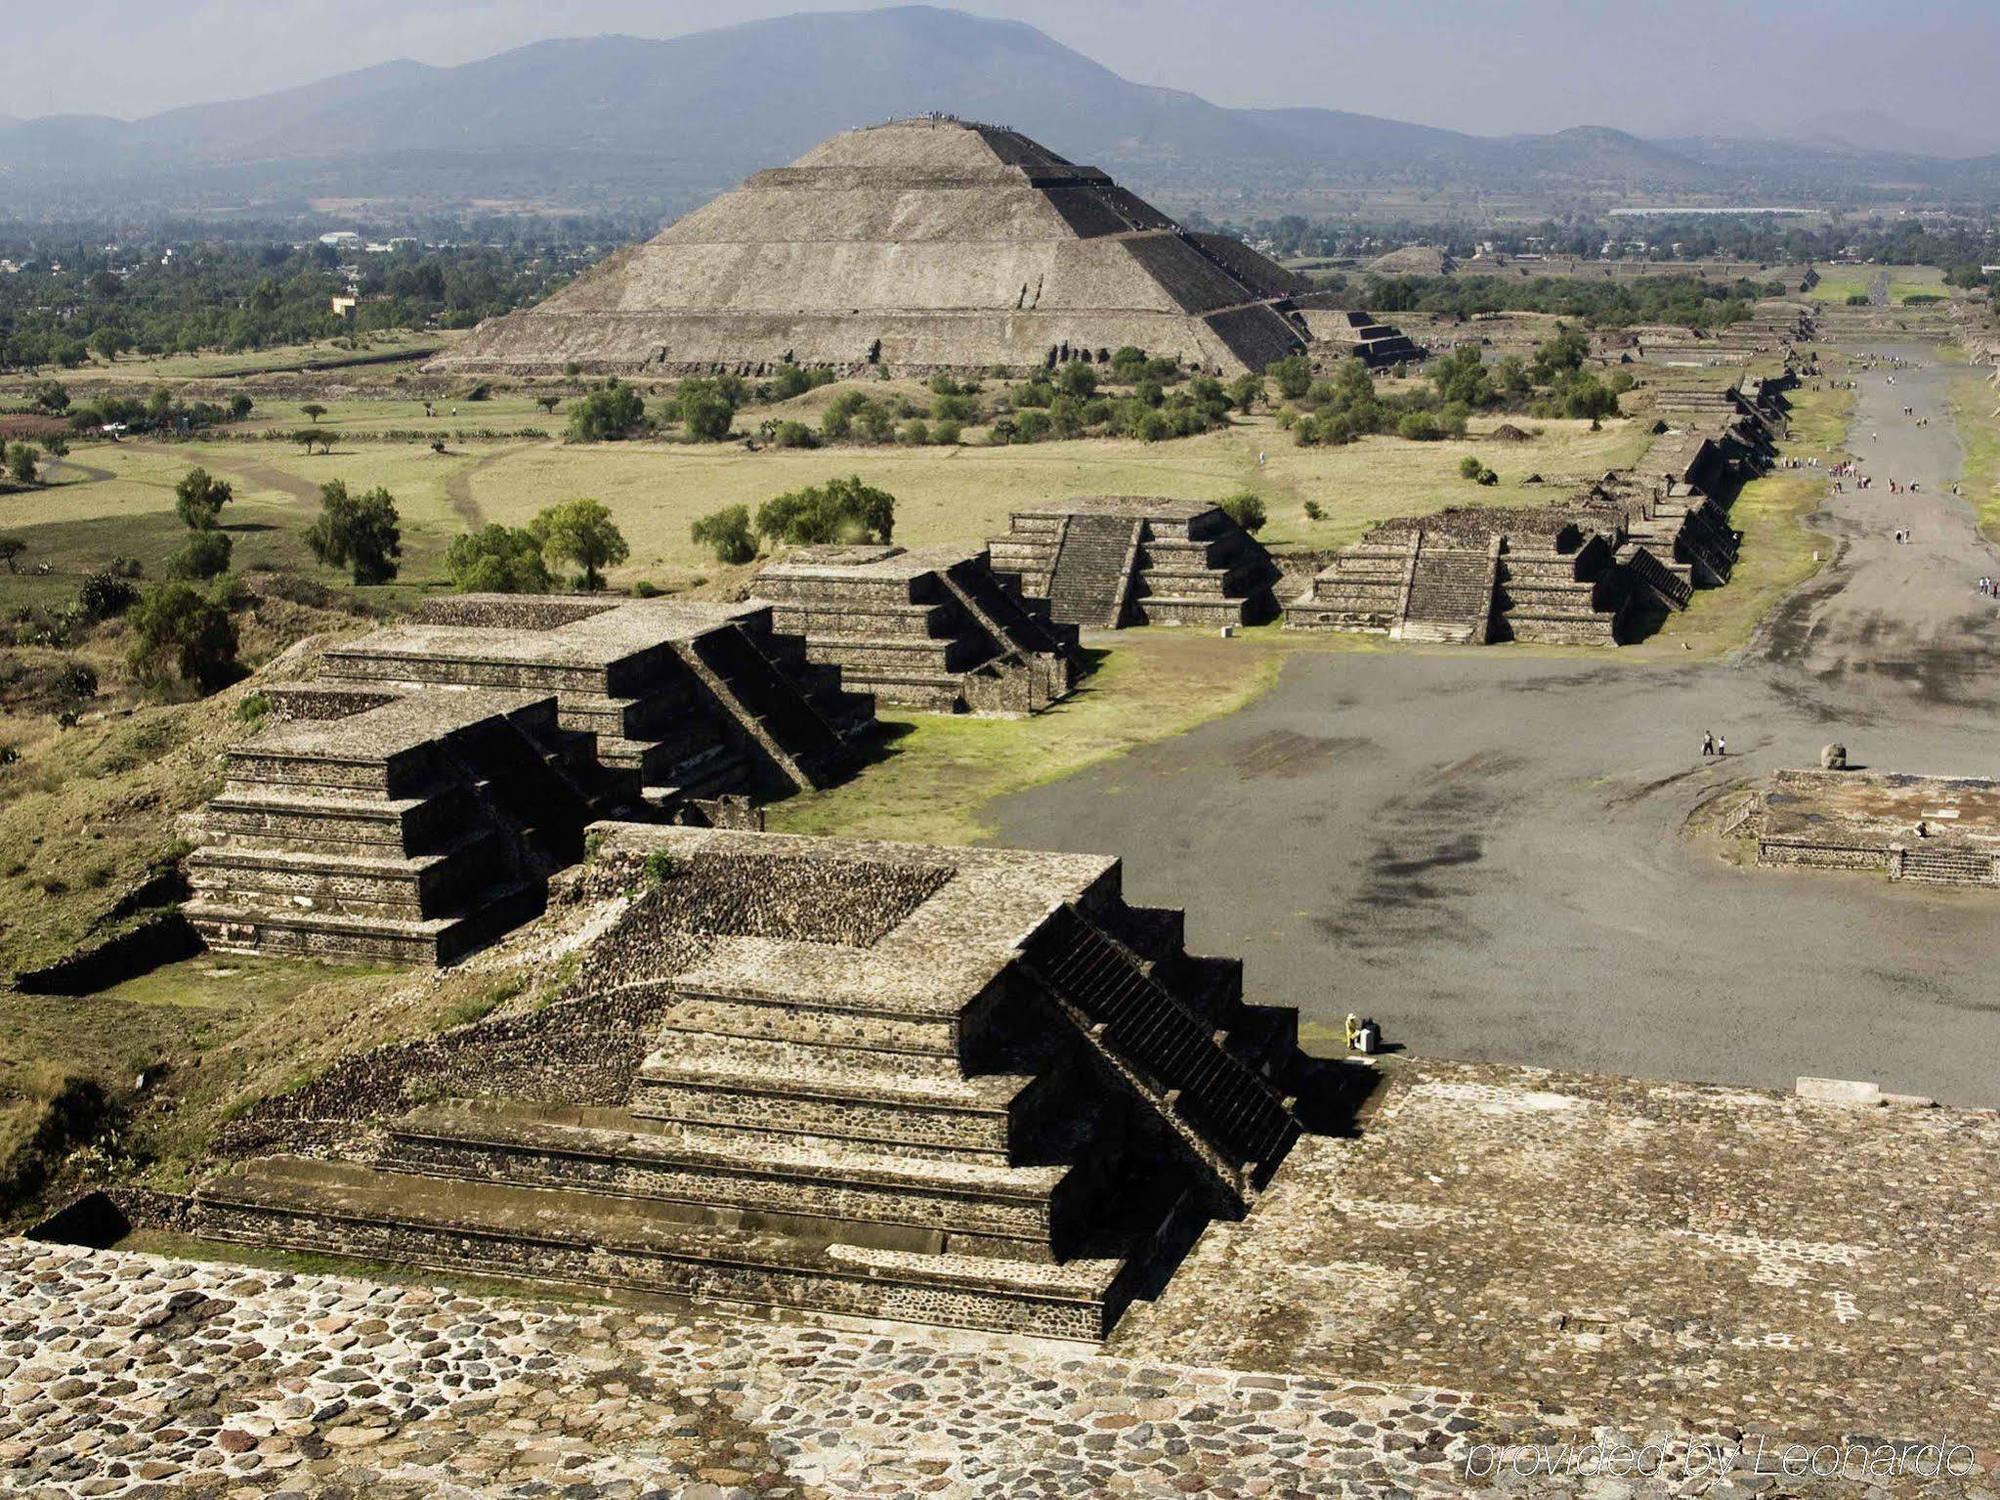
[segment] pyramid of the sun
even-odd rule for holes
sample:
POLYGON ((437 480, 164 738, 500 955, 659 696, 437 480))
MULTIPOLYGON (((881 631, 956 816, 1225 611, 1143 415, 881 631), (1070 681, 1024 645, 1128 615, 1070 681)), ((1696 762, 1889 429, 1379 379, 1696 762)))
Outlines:
POLYGON ((1067 359, 1101 360, 1125 345, 1220 373, 1260 368, 1302 346, 1304 329, 1287 300, 1304 282, 1236 240, 1190 233, 1094 168, 1074 165, 1015 131, 927 117, 850 131, 824 142, 788 167, 766 170, 636 248, 616 254, 545 303, 483 324, 432 368, 469 373, 589 372, 683 374, 723 369, 752 372, 788 361, 848 370, 876 363, 905 374, 989 367, 1029 370, 1067 359))

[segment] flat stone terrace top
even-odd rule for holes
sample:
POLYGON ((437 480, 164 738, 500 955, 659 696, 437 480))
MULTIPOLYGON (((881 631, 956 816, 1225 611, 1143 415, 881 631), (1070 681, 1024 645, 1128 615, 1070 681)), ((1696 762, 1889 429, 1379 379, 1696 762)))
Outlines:
POLYGON ((1913 839, 1919 821, 1931 836, 2000 844, 2000 782, 1982 778, 1949 778, 1900 773, 1808 770, 1779 770, 1764 796, 1765 832, 1780 837, 1838 836, 1864 842, 1905 842, 1913 839))
MULTIPOLYGON (((602 860, 652 861, 662 898, 657 908, 663 936, 690 935, 700 944, 662 943, 666 979, 702 992, 814 1001, 831 1006, 899 1015, 956 1015, 1001 972, 1054 906, 1118 882, 1119 862, 1113 857, 845 840, 603 822, 590 829, 602 860)), ((625 981, 649 977, 626 969, 625 981)))
MULTIPOLYGON (((1357 1140, 1303 1137, 1246 1222, 1213 1225, 1155 1305, 1134 1305, 1109 1347, 1131 1357, 1478 1391, 1487 1402, 1536 1404, 1547 1441, 1588 1442, 1594 1431, 1715 1435, 1734 1450, 1758 1437, 1836 1444, 1853 1435, 1935 1442, 1941 1433, 1969 1445, 1983 1474, 1924 1494, 1990 1494, 2000 1465, 2000 1304, 1992 1278, 2000 1247, 2000 1111, 1825 1105, 1775 1093, 1425 1059, 1387 1064, 1391 1082, 1357 1140)), ((1864 1492, 1781 1485, 1767 1494, 1864 1492)), ((1639 1486, 1638 1494, 1700 1493, 1639 1486)))
POLYGON ((909 549, 892 546, 832 546, 804 547, 761 569, 759 577, 796 578, 872 578, 887 581, 905 581, 955 566, 978 555, 977 550, 949 546, 909 549))
MULTIPOLYGON (((767 607, 753 602, 735 604, 662 600, 635 600, 578 614, 560 623, 499 623, 509 617, 501 613, 465 616, 479 623, 413 623, 391 626, 328 652, 329 657, 403 655, 465 661, 494 661, 591 667, 606 665, 667 642, 689 640, 767 607)), ((470 605, 494 600, 518 606, 523 602, 513 596, 466 596, 463 602, 470 605)))
POLYGON ((1109 514, 1173 522, 1187 522, 1218 508, 1214 502, 1192 501, 1161 497, 1107 495, 1071 498, 1051 505, 1022 508, 1013 514, 1042 518, 1049 518, 1079 514, 1109 514))
POLYGON ((555 699, 548 694, 529 691, 466 690, 399 697, 366 711, 340 718, 292 720, 265 728, 245 747, 262 755, 343 760, 388 760, 481 721, 517 714, 538 705, 547 705, 547 717, 553 718, 555 699))

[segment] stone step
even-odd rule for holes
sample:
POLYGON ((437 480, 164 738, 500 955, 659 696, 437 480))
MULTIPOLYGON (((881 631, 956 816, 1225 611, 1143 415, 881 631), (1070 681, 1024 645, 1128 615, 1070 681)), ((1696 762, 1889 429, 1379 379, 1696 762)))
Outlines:
POLYGON ((1017 1123, 1037 1082, 1029 1075, 998 1074, 961 1077, 955 1072, 909 1072, 874 1054, 803 1049, 790 1044, 681 1033, 674 1048, 649 1055, 636 1078, 630 1107, 635 1115, 690 1124, 784 1133, 806 1133, 969 1156, 1005 1158, 1014 1145, 1017 1123))
POLYGON ((228 840, 260 841, 271 844, 331 849, 346 846, 411 854, 437 845, 462 823, 464 805, 458 796, 374 800, 274 792, 229 785, 209 803, 202 819, 205 829, 228 840))
POLYGON ((690 990, 677 983, 676 990, 687 997, 670 1010, 662 1023, 663 1036, 684 1033, 716 1037, 783 1042, 807 1047, 900 1058, 904 1067, 956 1074, 959 1068, 957 1018, 953 1015, 901 1015, 870 1013, 830 1004, 767 1000, 752 996, 721 995, 690 990))
POLYGON ((197 899, 227 905, 233 896, 242 904, 363 916, 419 917, 438 913, 490 881, 495 862, 503 857, 493 834, 476 830, 443 851, 397 859, 305 851, 207 846, 193 851, 184 864, 197 899))
POLYGON ((384 1165, 397 1170, 527 1186, 577 1190, 821 1221, 801 1227, 805 1237, 839 1241, 848 1225, 883 1223, 941 1236, 933 1248, 1042 1260, 1071 1239, 1077 1206, 1067 1165, 1011 1166, 999 1161, 900 1154, 837 1139, 740 1133, 714 1127, 661 1125, 652 1129, 621 1111, 593 1111, 573 1122, 527 1107, 466 1102, 427 1108, 390 1126, 384 1165))
POLYGON ((410 920, 266 909, 235 899, 216 901, 197 899, 183 904, 181 912, 212 950, 251 953, 275 953, 434 965, 450 964, 539 913, 546 897, 537 885, 522 883, 499 887, 476 896, 462 913, 410 920))
POLYGON ((754 1216, 555 1190, 464 1182, 441 1194, 414 1179, 343 1164, 279 1157, 251 1161, 203 1185, 191 1202, 188 1227, 197 1237, 388 1262, 458 1274, 492 1275, 763 1307, 779 1307, 1088 1341, 1102 1339, 1131 1293, 1123 1258, 1080 1258, 1061 1264, 930 1253, 882 1246, 810 1242, 760 1229, 754 1216))

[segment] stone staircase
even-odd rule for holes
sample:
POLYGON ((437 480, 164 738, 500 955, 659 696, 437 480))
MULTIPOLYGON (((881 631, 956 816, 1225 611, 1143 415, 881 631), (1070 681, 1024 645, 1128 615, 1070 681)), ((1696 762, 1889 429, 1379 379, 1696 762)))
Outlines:
POLYGON ((1280 1095, 1263 1072, 1230 1049, 1228 1031, 1201 1015, 1158 983, 1130 951, 1085 920, 1072 905, 1057 909, 1024 950, 1022 960, 1085 1038, 1144 1095, 1189 1151, 1237 1204, 1248 1203, 1299 1134, 1291 1098, 1280 1095))
POLYGON ((1403 640, 1484 644, 1490 639, 1497 561, 1495 549, 1465 550, 1428 546, 1419 540, 1401 632, 1403 640))
POLYGON ((1070 516, 1063 530, 1051 578, 1049 597, 1050 617, 1059 624, 1116 629, 1124 623, 1141 524, 1126 515, 1081 513, 1070 516))
POLYGON ((1266 551, 1217 505, 1146 497, 1108 496, 1076 499, 1056 508, 1012 513, 1009 532, 988 542, 994 572, 1034 610, 1045 608, 1054 621, 1090 627, 1141 624, 1216 627, 1263 623, 1277 613, 1273 589, 1281 574, 1266 551))
POLYGON ((587 739, 560 730, 553 698, 526 693, 471 691, 391 700, 340 719, 279 723, 226 753, 225 785, 195 822, 199 843, 185 863, 193 895, 182 912, 212 949, 435 964, 450 962, 541 911, 547 870, 577 858, 594 806, 576 778, 590 754, 587 739))
POLYGON ((1929 884, 1990 886, 2000 883, 1994 852, 1988 849, 1923 842, 1903 846, 1898 857, 1891 860, 1889 866, 1892 878, 1929 884))
POLYGON ((808 660, 837 670, 842 683, 882 701, 933 712, 1036 713, 1072 691, 1077 631, 1039 617, 999 583, 983 554, 916 552, 886 546, 810 548, 762 571, 756 588, 773 602, 774 630, 803 640, 808 660))

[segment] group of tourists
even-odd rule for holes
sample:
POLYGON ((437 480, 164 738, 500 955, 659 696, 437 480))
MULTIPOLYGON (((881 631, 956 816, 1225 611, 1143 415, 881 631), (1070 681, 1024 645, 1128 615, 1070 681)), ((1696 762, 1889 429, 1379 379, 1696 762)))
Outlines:
POLYGON ((1710 731, 1704 731, 1701 744, 1701 753, 1704 759, 1726 757, 1726 739, 1710 731))

